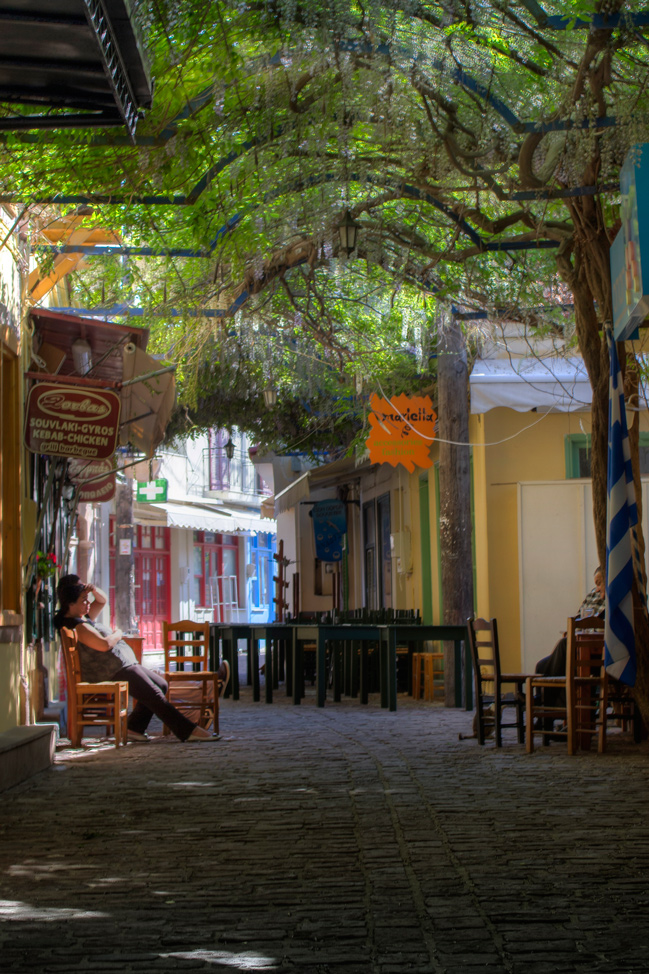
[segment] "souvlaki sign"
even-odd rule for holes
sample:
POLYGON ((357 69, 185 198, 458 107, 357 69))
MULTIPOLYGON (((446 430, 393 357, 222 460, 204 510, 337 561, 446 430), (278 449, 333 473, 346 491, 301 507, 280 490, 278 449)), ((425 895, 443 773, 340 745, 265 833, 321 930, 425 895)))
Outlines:
POLYGON ((31 387, 26 404, 25 445, 30 451, 40 454, 87 459, 106 459, 112 456, 116 447, 119 427, 120 399, 114 392, 108 390, 51 383, 41 383, 31 387))

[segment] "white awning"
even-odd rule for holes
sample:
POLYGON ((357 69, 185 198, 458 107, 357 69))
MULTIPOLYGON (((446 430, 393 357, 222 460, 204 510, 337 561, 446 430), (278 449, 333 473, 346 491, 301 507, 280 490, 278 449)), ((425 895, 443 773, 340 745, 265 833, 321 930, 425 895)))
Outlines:
POLYGON ((261 533, 276 534, 276 526, 274 522, 261 518, 260 513, 255 511, 243 512, 221 506, 217 508, 201 505, 182 504, 170 501, 153 505, 139 504, 133 508, 135 519, 138 523, 164 525, 170 527, 207 531, 222 534, 242 534, 251 535, 261 533))
POLYGON ((129 442, 148 457, 152 457, 157 446, 162 442, 175 402, 175 377, 171 371, 158 375, 153 374, 164 368, 165 364, 137 348, 132 342, 123 348, 123 380, 126 382, 142 375, 142 380, 131 385, 124 385, 121 392, 122 413, 121 418, 121 441, 123 445, 129 442))
POLYGON ((275 516, 297 506, 301 500, 309 496, 310 491, 309 486, 310 471, 307 471, 291 484, 282 491, 275 495, 275 516))
POLYGON ((561 358, 557 357, 538 358, 531 356, 519 358, 496 358, 476 361, 470 377, 471 403, 471 414, 485 413, 493 408, 504 406, 519 411, 528 411, 535 407, 550 408, 560 412, 583 411, 591 407, 592 391, 584 363, 580 357, 561 358))
POLYGON ((275 496, 275 516, 294 508, 303 500, 309 497, 312 489, 321 489, 358 480, 360 476, 360 467, 364 471, 373 465, 365 458, 345 457, 338 460, 315 467, 303 474, 286 488, 275 496))

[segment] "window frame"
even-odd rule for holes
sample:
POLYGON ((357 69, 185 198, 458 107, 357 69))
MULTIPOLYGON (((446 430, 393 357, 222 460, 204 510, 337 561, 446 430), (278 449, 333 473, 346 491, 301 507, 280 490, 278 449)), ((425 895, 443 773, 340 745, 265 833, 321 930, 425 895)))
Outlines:
MULTIPOLYGON (((566 479, 585 479, 580 475, 579 468, 579 450, 585 446, 590 452, 592 439, 590 433, 574 433, 570 434, 566 434, 564 441, 565 451, 565 473, 566 479)), ((649 449, 649 431, 641 431, 639 434, 639 446, 644 449, 649 449)), ((646 473, 641 471, 642 476, 649 474, 649 469, 646 473)))

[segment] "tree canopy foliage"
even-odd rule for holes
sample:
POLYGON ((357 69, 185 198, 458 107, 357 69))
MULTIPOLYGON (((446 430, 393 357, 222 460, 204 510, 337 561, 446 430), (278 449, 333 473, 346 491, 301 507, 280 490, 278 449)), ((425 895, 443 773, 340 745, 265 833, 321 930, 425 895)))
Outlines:
POLYGON ((615 229, 618 170, 631 144, 647 140, 648 17, 637 2, 458 0, 218 0, 157 0, 133 5, 147 44, 155 85, 154 107, 140 123, 134 145, 114 131, 6 135, 0 147, 0 194, 28 207, 34 233, 62 207, 91 206, 87 222, 117 230, 130 254, 93 258, 74 284, 83 307, 140 306, 159 350, 170 350, 182 363, 182 400, 193 425, 226 425, 229 389, 239 417, 267 441, 348 442, 362 415, 362 385, 391 382, 394 391, 430 384, 436 302, 520 321, 526 329, 553 328, 572 340, 574 325, 594 386, 602 382, 607 360, 597 329, 612 314, 607 249, 615 229), (275 417, 260 420, 257 402, 271 371, 281 393, 275 417), (337 229, 348 210, 359 225, 357 250, 343 260, 337 229), (311 399, 320 402, 306 428, 295 419, 311 399))

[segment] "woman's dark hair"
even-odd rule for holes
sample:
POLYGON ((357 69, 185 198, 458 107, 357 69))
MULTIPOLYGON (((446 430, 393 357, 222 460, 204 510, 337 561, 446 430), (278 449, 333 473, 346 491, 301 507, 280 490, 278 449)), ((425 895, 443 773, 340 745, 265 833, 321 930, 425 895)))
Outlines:
POLYGON ((62 577, 59 581, 57 588, 57 594, 61 609, 60 614, 66 617, 69 606, 77 601, 80 597, 85 587, 78 575, 71 574, 62 577))
POLYGON ((77 583, 81 582, 81 578, 76 574, 68 574, 61 577, 58 582, 57 591, 63 586, 70 584, 77 583))

